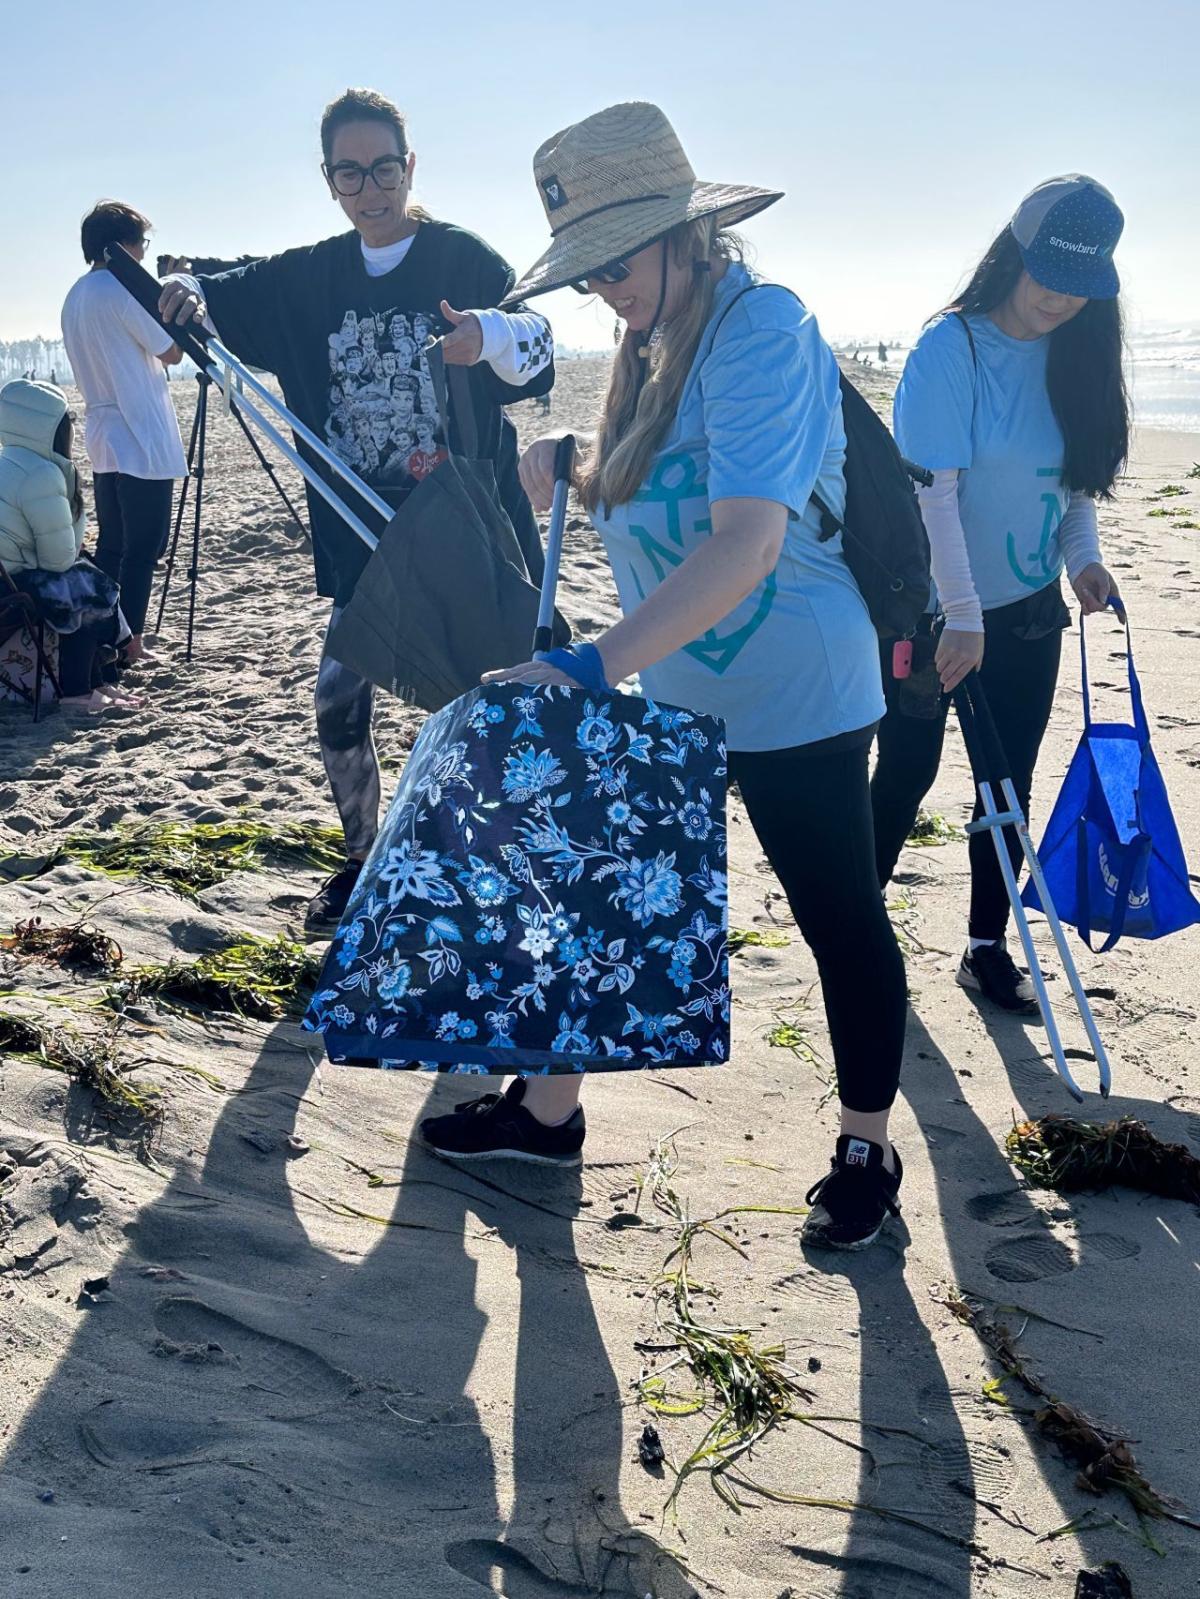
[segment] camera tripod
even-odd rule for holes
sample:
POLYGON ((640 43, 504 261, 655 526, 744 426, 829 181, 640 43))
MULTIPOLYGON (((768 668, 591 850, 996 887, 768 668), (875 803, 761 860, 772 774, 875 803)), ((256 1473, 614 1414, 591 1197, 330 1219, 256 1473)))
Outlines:
MULTIPOLYGON (((209 391, 214 379, 202 368, 196 372, 198 391, 187 454, 187 473, 182 482, 166 564, 156 623, 156 632, 161 632, 165 610, 171 586, 191 482, 195 482, 192 510, 191 562, 186 571, 189 589, 187 636, 185 659, 190 663, 193 657, 194 628, 200 555, 209 391)), ((304 533, 308 530, 240 410, 236 396, 230 396, 229 409, 291 516, 304 533)))

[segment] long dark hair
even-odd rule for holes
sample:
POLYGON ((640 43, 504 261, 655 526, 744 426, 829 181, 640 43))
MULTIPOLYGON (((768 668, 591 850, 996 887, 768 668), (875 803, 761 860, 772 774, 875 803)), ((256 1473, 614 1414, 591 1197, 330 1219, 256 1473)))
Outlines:
MULTIPOLYGON (((74 414, 69 411, 64 413, 57 426, 52 443, 52 450, 58 455, 71 459, 72 453, 74 414)), ((84 512, 85 505, 78 468, 74 467, 74 488, 70 496, 70 503, 73 520, 77 522, 84 512)))
MULTIPOLYGON (((1071 488, 1108 500, 1129 452, 1130 408, 1122 367, 1123 317, 1119 298, 1107 300, 1089 300, 1075 317, 1051 332, 1047 365, 1047 388, 1052 408, 1064 436, 1064 481, 1071 488)), ((1011 227, 1007 225, 990 246, 959 297, 946 309, 967 314, 986 314, 1007 300, 1025 267, 1011 227)))

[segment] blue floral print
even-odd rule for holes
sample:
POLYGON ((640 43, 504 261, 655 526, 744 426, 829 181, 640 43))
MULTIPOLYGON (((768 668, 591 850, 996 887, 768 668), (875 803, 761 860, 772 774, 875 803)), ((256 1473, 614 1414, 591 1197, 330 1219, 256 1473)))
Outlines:
POLYGON ((474 690, 429 719, 416 742, 385 822, 333 941, 304 1026, 324 1034, 330 1059, 381 1067, 475 1073, 502 1070, 542 1073, 716 1064, 729 1057, 729 1007, 725 851, 726 757, 721 723, 634 697, 547 686, 500 685, 474 690))

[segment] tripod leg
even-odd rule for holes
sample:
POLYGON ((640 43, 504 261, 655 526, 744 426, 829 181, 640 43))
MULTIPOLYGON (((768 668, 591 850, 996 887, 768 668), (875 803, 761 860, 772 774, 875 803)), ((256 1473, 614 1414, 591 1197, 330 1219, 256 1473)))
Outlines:
POLYGON ((190 663, 193 657, 193 642, 199 566, 203 487, 205 468, 206 429, 209 380, 206 373, 200 375, 200 391, 197 409, 197 459, 193 472, 196 484, 193 506, 193 530, 191 563, 188 570, 189 588, 189 610, 185 659, 190 663))
POLYGON ((170 589, 183 519, 196 456, 200 405, 199 393, 194 413, 187 454, 187 473, 182 481, 173 530, 163 581, 155 632, 161 632, 166 605, 170 589))
POLYGON ((307 531, 305 525, 278 477, 271 463, 263 451, 257 439, 239 410, 235 398, 232 404, 232 412, 254 452, 259 462, 267 474, 289 513, 302 531, 307 531))

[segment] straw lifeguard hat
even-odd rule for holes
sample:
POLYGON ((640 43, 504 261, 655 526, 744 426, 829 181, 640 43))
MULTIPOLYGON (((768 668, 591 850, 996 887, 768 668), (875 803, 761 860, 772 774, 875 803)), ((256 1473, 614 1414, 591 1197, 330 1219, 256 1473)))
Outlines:
POLYGON ((536 151, 533 164, 535 180, 553 236, 553 243, 515 285, 505 303, 564 287, 654 242, 678 224, 714 214, 724 227, 752 216, 781 198, 783 193, 742 185, 698 181, 676 134, 664 113, 652 103, 630 102, 609 107, 555 134, 536 151))

